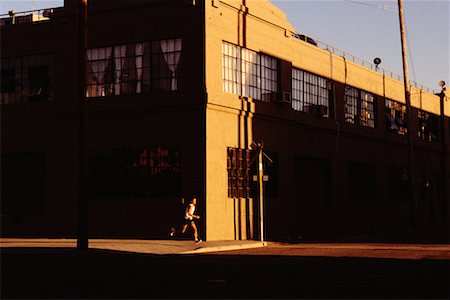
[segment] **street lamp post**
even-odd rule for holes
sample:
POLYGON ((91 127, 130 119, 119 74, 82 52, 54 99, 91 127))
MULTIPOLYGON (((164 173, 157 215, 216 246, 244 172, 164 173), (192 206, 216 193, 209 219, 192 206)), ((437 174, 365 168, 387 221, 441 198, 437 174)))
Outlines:
POLYGON ((249 163, 249 166, 253 165, 253 163, 257 162, 257 171, 256 180, 258 184, 258 189, 259 211, 259 223, 260 241, 264 243, 264 158, 270 163, 274 162, 263 152, 264 147, 264 143, 258 143, 252 142, 251 147, 256 153, 252 157, 249 163))

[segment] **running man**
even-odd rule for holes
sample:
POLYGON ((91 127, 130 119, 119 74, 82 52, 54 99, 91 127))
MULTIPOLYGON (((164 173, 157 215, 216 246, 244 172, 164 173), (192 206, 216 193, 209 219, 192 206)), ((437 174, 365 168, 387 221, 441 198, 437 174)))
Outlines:
MULTIPOLYGON (((187 206, 185 212, 184 219, 184 223, 182 227, 181 234, 184 234, 189 226, 192 228, 194 235, 194 242, 197 243, 201 243, 202 241, 198 236, 198 231, 197 227, 195 223, 195 219, 200 219, 200 216, 194 214, 196 209, 197 199, 194 197, 187 206)), ((175 228, 171 228, 170 236, 174 236, 175 232, 175 228)))

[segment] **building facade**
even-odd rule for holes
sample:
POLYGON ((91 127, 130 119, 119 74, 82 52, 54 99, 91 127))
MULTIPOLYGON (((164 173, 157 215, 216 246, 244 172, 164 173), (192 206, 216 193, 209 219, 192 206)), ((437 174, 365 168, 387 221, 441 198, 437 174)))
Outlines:
MULTIPOLYGON (((259 239, 260 210, 257 184, 253 180, 257 168, 252 143, 264 143, 265 160, 264 207, 265 239, 284 239, 300 235, 312 238, 413 228, 441 228, 449 223, 450 103, 444 93, 440 96, 423 88, 412 86, 412 117, 408 125, 403 81, 370 65, 358 63, 297 33, 283 13, 268 1, 94 1, 89 2, 86 96, 88 111, 87 143, 89 154, 89 237, 166 238, 170 227, 180 223, 185 201, 195 196, 199 201, 201 235, 209 240, 259 239), (414 182, 413 198, 407 195, 410 173, 414 182), (407 158, 410 145, 414 156, 407 158), (408 139, 408 129, 412 136, 412 147, 408 139)), ((63 8, 54 8, 38 21, 18 23, 5 18, 1 27, 2 236, 47 236, 74 237, 77 233, 79 152, 78 117, 80 60, 76 1, 66 0, 63 8)))

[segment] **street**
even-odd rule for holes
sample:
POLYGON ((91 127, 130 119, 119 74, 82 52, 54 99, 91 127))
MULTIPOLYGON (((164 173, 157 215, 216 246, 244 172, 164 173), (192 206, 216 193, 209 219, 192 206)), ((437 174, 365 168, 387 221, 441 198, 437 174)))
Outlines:
POLYGON ((95 249, 80 253, 74 249, 51 248, 3 248, 1 259, 2 284, 1 299, 45 298, 50 299, 81 299, 179 298, 322 298, 360 298, 449 299, 449 245, 436 246, 429 250, 413 245, 400 250, 376 248, 362 245, 350 247, 316 247, 305 245, 273 244, 263 248, 193 255, 156 255, 95 249))

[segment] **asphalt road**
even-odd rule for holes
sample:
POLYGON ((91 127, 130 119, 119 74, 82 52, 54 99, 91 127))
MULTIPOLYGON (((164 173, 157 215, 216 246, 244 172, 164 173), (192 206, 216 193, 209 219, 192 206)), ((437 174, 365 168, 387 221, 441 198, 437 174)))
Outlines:
POLYGON ((199 255, 154 255, 102 250, 90 250, 86 252, 79 252, 73 249, 15 248, 1 249, 1 299, 88 299, 177 298, 220 298, 272 298, 281 299, 286 298, 397 299, 449 299, 450 266, 447 251, 436 250, 434 256, 413 248, 407 251, 423 253, 410 256, 400 253, 393 255, 396 250, 389 250, 390 256, 380 249, 360 249, 360 253, 349 250, 345 256, 340 249, 307 250, 301 246, 271 245, 265 248, 199 255), (329 253, 342 253, 333 256, 329 253))

